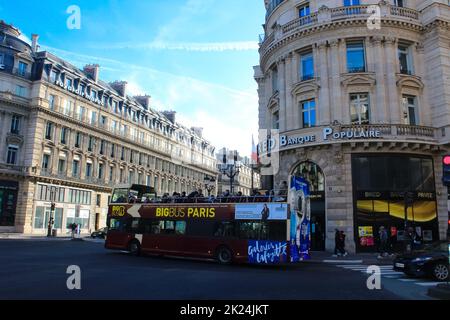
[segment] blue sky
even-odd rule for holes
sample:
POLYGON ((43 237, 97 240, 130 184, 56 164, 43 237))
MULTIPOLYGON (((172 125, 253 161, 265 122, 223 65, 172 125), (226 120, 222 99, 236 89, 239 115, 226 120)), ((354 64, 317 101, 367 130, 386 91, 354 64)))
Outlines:
POLYGON ((153 99, 153 107, 159 110, 176 110, 178 121, 187 125, 204 127, 204 136, 218 148, 235 148, 249 156, 251 151, 251 134, 257 135, 257 111, 258 105, 257 86, 253 78, 253 66, 259 63, 257 39, 263 27, 265 11, 263 0, 93 0, 87 1, 43 0, 39 1, 9 0, 0 0, 0 19, 13 24, 29 37, 34 33, 40 34, 39 44, 45 49, 50 51, 80 67, 90 63, 99 63, 101 67, 100 76, 104 81, 127 80, 132 94, 150 94, 153 99), (78 5, 81 11, 81 30, 68 30, 66 22, 70 15, 66 11, 70 5, 78 5))

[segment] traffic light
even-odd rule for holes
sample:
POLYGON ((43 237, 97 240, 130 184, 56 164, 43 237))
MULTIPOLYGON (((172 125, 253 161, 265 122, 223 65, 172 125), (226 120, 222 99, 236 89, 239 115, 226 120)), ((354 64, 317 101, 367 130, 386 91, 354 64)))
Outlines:
POLYGON ((450 186, 450 155, 447 155, 443 157, 443 184, 446 186, 450 186))

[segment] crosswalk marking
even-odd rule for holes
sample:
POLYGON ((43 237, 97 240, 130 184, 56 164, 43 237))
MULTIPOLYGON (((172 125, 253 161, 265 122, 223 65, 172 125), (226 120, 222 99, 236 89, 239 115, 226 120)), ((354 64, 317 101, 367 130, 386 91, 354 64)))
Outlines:
MULTIPOLYGON (((406 276, 404 273, 399 271, 395 271, 393 265, 381 265, 383 266, 378 266, 380 270, 380 275, 385 278, 393 279, 408 283, 413 283, 420 286, 425 287, 429 287, 436 286, 440 282, 434 282, 430 281, 424 282, 419 279, 409 278, 402 278, 406 276)), ((367 274, 367 271, 370 266, 369 265, 355 264, 340 264, 335 266, 345 270, 349 270, 364 273, 362 274, 367 274)))

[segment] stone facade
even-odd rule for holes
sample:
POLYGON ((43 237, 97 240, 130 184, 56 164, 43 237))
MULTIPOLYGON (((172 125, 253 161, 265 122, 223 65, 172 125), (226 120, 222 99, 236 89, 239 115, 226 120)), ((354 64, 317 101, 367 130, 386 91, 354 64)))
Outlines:
POLYGON ((1 203, 0 232, 45 233, 51 199, 56 195, 57 231, 64 233, 68 231, 66 224, 80 218, 84 233, 105 226, 109 195, 115 186, 127 184, 141 184, 153 186, 158 193, 190 192, 203 186, 205 176, 217 178, 215 148, 203 137, 201 128, 188 128, 177 122, 174 111, 159 112, 151 108, 151 96, 132 97, 127 94, 126 82, 105 83, 99 79, 99 65, 88 65, 82 70, 48 52, 39 52, 35 34, 31 44, 23 40, 19 30, 1 21, 0 26, 0 38, 4 39, 0 46, 0 156, 0 189, 1 203))
MULTIPOLYGON (((255 67, 255 78, 259 87, 259 129, 279 129, 280 171, 262 188, 271 188, 283 181, 287 181, 301 162, 310 161, 318 165, 324 173, 326 182, 326 249, 334 249, 334 230, 338 228, 347 232, 347 247, 354 252, 357 241, 356 228, 354 221, 356 201, 353 188, 352 159, 354 155, 374 154, 424 156, 434 160, 435 188, 440 238, 445 239, 448 227, 447 188, 442 185, 442 156, 449 152, 450 131, 450 8, 447 1, 403 1, 405 7, 397 7, 394 1, 360 1, 360 5, 344 7, 344 1, 337 0, 307 1, 292 0, 278 1, 266 1, 267 13, 264 34, 260 46, 260 65, 255 67), (349 48, 356 43, 363 48, 363 64, 358 68, 351 68, 355 58, 349 48), (305 102, 312 102, 315 114, 312 125, 306 119, 305 102), (352 138, 324 136, 326 129, 334 133, 351 132, 352 138), (379 28, 370 26, 376 8, 380 14, 377 21, 379 28), (356 139, 354 133, 375 131, 379 133, 356 139), (305 73, 307 55, 314 67, 305 73), (366 122, 361 115, 362 108, 368 108, 366 122), (365 105, 358 104, 361 97, 367 99, 365 105), (313 137, 310 141, 304 137, 313 137)), ((266 136, 260 136, 260 141, 266 140, 266 136)))

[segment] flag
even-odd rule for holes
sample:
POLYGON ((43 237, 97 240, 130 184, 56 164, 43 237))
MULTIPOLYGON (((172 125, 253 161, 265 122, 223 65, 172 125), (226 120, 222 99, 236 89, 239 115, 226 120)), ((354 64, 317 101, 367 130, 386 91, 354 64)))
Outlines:
POLYGON ((251 156, 252 164, 257 164, 258 162, 258 158, 256 146, 255 144, 253 134, 252 136, 252 151, 251 156))

